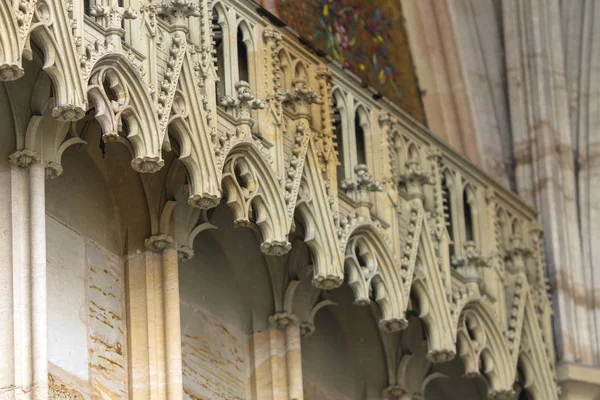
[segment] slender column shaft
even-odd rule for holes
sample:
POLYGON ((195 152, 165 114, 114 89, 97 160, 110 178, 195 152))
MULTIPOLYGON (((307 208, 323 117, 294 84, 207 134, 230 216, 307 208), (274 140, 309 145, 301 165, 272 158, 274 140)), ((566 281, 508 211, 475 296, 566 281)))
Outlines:
POLYGON ((45 195, 45 173, 44 166, 38 162, 34 162, 29 168, 31 247, 31 301, 33 348, 33 373, 34 399, 48 399, 48 368, 47 345, 47 309, 46 276, 46 250, 45 195))
POLYGON ((179 283, 178 278, 178 261, 177 252, 174 248, 170 247, 163 250, 162 257, 164 312, 165 346, 167 390, 167 399, 174 400, 183 398, 182 369, 181 337, 179 283))
POLYGON ((301 347, 301 339, 299 325, 298 323, 292 323, 287 326, 285 333, 286 337, 286 361, 288 385, 289 400, 303 400, 303 381, 302 370, 301 347))

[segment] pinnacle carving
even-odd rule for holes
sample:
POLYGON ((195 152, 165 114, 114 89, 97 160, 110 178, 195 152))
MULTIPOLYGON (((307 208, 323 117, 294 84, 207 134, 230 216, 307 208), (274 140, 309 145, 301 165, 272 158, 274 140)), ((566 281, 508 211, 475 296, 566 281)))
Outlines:
POLYGON ((353 193, 357 202, 360 203, 369 203, 369 192, 379 192, 383 190, 383 186, 382 182, 374 181, 369 173, 367 165, 362 164, 355 166, 354 171, 356 176, 354 180, 349 178, 344 180, 340 183, 340 188, 344 190, 347 193, 353 193))
POLYGON ((469 282, 480 282, 482 278, 479 269, 488 265, 487 259, 483 257, 477 248, 476 243, 472 241, 468 241, 463 246, 464 250, 462 256, 453 257, 451 263, 463 277, 463 278, 469 282))
POLYGON ((156 8, 157 14, 167 19, 171 24, 184 24, 186 19, 192 17, 200 17, 200 11, 198 5, 185 0, 166 0, 156 8))
POLYGON ((222 107, 235 109, 237 118, 247 120, 251 118, 251 110, 265 109, 265 103, 262 99, 257 99, 250 87, 249 83, 244 81, 240 81, 235 84, 237 98, 233 98, 230 96, 226 96, 222 97, 220 102, 222 107))
POLYGON ((309 106, 312 104, 321 104, 323 100, 322 96, 311 88, 305 80, 297 79, 293 83, 293 88, 280 94, 280 99, 282 103, 291 105, 295 112, 302 115, 307 115, 309 111, 309 106))

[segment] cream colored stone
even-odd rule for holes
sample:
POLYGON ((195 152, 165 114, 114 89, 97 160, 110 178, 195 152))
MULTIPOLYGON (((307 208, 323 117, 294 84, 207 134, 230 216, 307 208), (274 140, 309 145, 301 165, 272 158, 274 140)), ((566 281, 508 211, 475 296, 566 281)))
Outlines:
MULTIPOLYGON (((499 67, 477 82, 499 57, 497 38, 479 34, 486 21, 498 32, 490 4, 459 10, 450 1, 408 4, 409 29, 418 32, 412 44, 430 96, 425 103, 434 128, 466 156, 494 173, 491 178, 424 127, 420 126, 384 99, 377 101, 353 76, 313 55, 290 31, 277 28, 241 0, 219 1, 214 29, 212 2, 130 2, 127 8, 93 1, 87 17, 80 4, 51 0, 36 3, 0 3, 0 39, 2 80, 21 79, 0 85, 0 121, 9 129, 0 133, 0 226, 0 349, 8 355, 0 363, 0 399, 30 394, 29 398, 266 399, 420 398, 427 393, 448 394, 448 381, 468 386, 454 395, 486 392, 488 398, 514 398, 515 377, 524 374, 532 394, 547 400, 557 398, 544 258, 535 210, 493 180, 506 180, 504 145, 508 140, 493 135, 508 130, 499 67), (330 100, 335 97, 342 119, 343 157, 336 153, 330 100), (248 52, 248 66, 237 54, 242 45, 248 52), (363 129, 365 149, 359 149, 356 134, 363 129), (478 40, 484 52, 466 49, 478 40), (345 175, 338 187, 337 162, 345 175), (69 360, 59 346, 78 355, 69 360), (216 34, 224 48, 213 49, 216 34), (478 378, 469 384, 460 375, 478 378), (249 82, 240 82, 246 68, 249 82), (46 226, 46 206, 52 222, 46 226)), ((530 68, 534 80, 546 75, 534 46, 515 52, 521 26, 504 25, 509 88, 527 83, 526 92, 508 95, 513 134, 519 190, 540 206, 551 248, 550 264, 569 276, 555 278, 566 294, 585 286, 577 248, 572 182, 555 178, 555 173, 574 173, 565 128, 565 93, 559 59, 545 53, 555 83, 539 87, 514 77, 513 65, 530 68), (531 120, 518 113, 536 105, 531 120), (535 133, 535 155, 526 139, 535 133)), ((557 303, 582 326, 590 303, 568 299, 557 303)), ((573 353, 588 361, 593 336, 587 326, 573 343, 573 353)), ((538 24, 539 6, 526 23, 534 38, 559 39, 553 30, 546 38, 538 24)), ((556 17, 556 2, 541 22, 549 25, 556 17)))

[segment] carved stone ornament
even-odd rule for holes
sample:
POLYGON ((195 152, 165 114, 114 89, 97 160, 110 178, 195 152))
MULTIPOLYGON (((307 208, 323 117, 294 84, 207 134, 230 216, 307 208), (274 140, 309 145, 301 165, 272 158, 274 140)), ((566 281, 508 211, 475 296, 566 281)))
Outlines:
POLYGON ((408 160, 406 164, 405 168, 402 172, 398 174, 398 182, 405 185, 409 195, 421 197, 424 195, 423 190, 424 185, 431 185, 435 183, 434 177, 432 176, 430 172, 426 171, 418 160, 408 160))
POLYGON ((32 163, 41 161, 41 157, 39 153, 35 151, 25 149, 23 150, 17 151, 9 156, 9 163, 23 169, 27 169, 32 163))
POLYGON ((145 245, 148 249, 153 251, 160 252, 167 248, 171 247, 174 242, 173 238, 167 234, 158 234, 152 236, 145 241, 145 245))
POLYGON ((469 282, 480 282, 482 278, 479 269, 488 265, 487 259, 482 256, 477 248, 476 243, 472 241, 468 241, 463 246, 464 250, 462 256, 453 257, 451 261, 452 264, 465 280, 469 282))
POLYGON ((309 111, 309 106, 312 104, 321 104, 323 100, 322 96, 311 88, 305 80, 297 79, 293 83, 293 87, 291 90, 283 92, 280 97, 280 100, 285 104, 289 104, 297 114, 304 115, 308 115, 309 111))
POLYGON ((280 329, 284 329, 293 324, 295 324, 298 322, 298 318, 294 314, 286 312, 278 312, 269 317, 269 325, 275 328, 280 329))
POLYGON ((168 0, 165 1, 157 7, 157 14, 163 17, 173 24, 184 24, 186 19, 192 17, 200 17, 200 11, 197 4, 184 0, 168 0))
POLYGON ((248 121, 251 117, 251 110, 265 109, 265 103, 262 99, 257 99, 251 88, 249 83, 245 81, 240 81, 235 84, 235 88, 237 93, 237 98, 233 98, 229 96, 221 97, 220 102, 221 106, 228 108, 234 108, 236 112, 234 117, 248 121))
POLYGON ((382 182, 374 181, 368 171, 368 167, 364 164, 355 165, 354 171, 356 175, 355 179, 350 179, 350 178, 343 180, 340 184, 340 188, 346 192, 354 194, 355 200, 359 203, 369 203, 369 192, 381 192, 383 188, 382 182))

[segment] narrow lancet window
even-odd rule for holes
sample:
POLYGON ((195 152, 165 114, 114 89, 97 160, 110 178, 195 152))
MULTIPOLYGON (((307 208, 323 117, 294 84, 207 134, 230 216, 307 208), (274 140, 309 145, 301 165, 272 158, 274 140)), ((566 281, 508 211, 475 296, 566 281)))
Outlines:
POLYGON ((249 82, 249 70, 248 49, 246 43, 244 39, 244 34, 241 28, 238 28, 237 33, 237 52, 239 79, 241 81, 249 82))
POLYGON ((216 52, 216 62, 217 72, 219 80, 215 84, 215 90, 218 105, 221 97, 225 96, 225 72, 224 49, 223 35, 224 31, 223 27, 221 23, 221 18, 218 10, 214 9, 213 12, 212 28, 214 33, 214 44, 216 52))
POLYGON ((367 164, 366 156, 365 139, 365 132, 363 127, 361 123, 361 118, 359 113, 355 113, 355 118, 354 122, 355 128, 356 152, 357 156, 357 164, 367 164))

